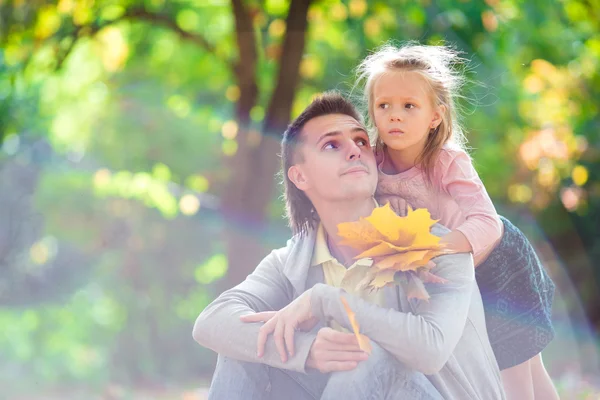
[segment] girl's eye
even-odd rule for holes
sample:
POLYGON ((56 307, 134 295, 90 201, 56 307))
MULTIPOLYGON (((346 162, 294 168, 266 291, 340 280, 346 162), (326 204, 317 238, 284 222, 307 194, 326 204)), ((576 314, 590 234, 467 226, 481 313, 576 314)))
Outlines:
POLYGON ((404 106, 408 109, 411 109, 416 107, 415 105, 411 103, 408 103, 404 106))
POLYGON ((378 108, 382 109, 386 109, 389 108, 389 104, 387 103, 382 103, 378 105, 378 108))

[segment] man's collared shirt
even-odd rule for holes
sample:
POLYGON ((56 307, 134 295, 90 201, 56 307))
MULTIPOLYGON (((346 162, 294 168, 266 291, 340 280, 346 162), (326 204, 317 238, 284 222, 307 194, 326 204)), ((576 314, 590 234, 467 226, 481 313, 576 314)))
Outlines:
MULTIPOLYGON (((361 290, 357 290, 356 285, 365 277, 367 270, 372 266, 372 260, 368 258, 357 259, 348 269, 331 255, 327 242, 327 235, 322 224, 319 224, 316 237, 311 263, 311 267, 315 267, 322 266, 325 283, 328 285, 340 288, 349 293, 371 303, 381 306, 384 305, 383 290, 371 290, 367 288, 361 290)), ((337 330, 341 330, 346 331, 341 326, 332 320, 330 327, 337 330)))

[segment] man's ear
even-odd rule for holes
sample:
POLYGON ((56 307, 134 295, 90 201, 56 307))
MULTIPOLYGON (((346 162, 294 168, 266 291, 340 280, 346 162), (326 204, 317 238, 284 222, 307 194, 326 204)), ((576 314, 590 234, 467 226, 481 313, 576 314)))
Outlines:
POLYGON ((436 107, 436 112, 434 113, 434 117, 431 122, 430 127, 430 128, 434 129, 436 128, 442 123, 443 119, 443 115, 444 115, 446 111, 446 107, 444 105, 440 105, 436 107))
POLYGON ((297 165, 294 165, 289 168, 287 173, 288 177, 295 185, 298 189, 304 191, 309 188, 309 183, 301 167, 297 165))

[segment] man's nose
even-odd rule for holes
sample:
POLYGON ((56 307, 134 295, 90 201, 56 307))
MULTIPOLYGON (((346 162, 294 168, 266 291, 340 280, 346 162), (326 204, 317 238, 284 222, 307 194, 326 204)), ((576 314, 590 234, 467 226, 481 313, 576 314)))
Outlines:
POLYGON ((351 140, 349 147, 347 159, 350 160, 360 159, 361 155, 361 148, 358 146, 356 142, 352 141, 351 140))

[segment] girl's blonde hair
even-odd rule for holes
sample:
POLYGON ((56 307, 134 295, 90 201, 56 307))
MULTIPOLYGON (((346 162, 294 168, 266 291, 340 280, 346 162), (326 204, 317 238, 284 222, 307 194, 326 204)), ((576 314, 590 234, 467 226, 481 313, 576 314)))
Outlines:
POLYGON ((442 116, 442 121, 438 127, 431 130, 422 153, 418 157, 416 162, 424 170, 426 178, 431 184, 434 164, 437 154, 444 145, 448 144, 466 151, 466 138, 460 123, 457 107, 457 99, 461 97, 460 92, 465 82, 465 77, 456 67, 465 61, 459 56, 458 52, 446 46, 431 46, 409 43, 397 48, 390 44, 386 44, 364 59, 357 68, 357 84, 364 82, 364 92, 363 101, 366 100, 368 112, 367 122, 370 130, 376 135, 375 152, 384 152, 385 146, 379 137, 374 117, 373 90, 375 82, 384 74, 391 71, 413 71, 419 73, 428 84, 433 95, 433 102, 435 106, 444 106, 445 111, 442 116))

